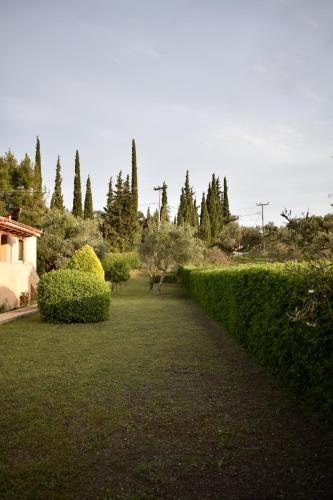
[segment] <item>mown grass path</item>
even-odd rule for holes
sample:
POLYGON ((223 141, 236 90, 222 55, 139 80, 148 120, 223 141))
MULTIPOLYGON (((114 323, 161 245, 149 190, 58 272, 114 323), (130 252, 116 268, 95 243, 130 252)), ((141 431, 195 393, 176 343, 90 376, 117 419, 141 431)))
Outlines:
POLYGON ((0 375, 1 379, 0 412, 0 498, 102 498, 177 498, 181 499, 202 498, 230 499, 265 498, 327 498, 333 490, 332 470, 333 450, 331 435, 302 414, 295 400, 248 358, 247 354, 224 335, 219 328, 202 313, 178 285, 166 285, 161 296, 152 295, 142 278, 134 278, 113 300, 110 321, 93 325, 48 325, 40 322, 38 315, 0 327, 0 375))

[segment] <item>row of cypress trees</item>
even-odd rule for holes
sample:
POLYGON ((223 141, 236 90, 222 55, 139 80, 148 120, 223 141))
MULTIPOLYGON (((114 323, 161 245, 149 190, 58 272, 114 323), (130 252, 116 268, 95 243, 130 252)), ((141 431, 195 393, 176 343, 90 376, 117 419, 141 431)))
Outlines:
POLYGON ((132 165, 131 180, 128 174, 124 180, 122 175, 122 171, 119 172, 114 190, 112 176, 109 181, 109 187, 107 197, 107 203, 102 214, 102 220, 101 229, 103 237, 111 250, 116 251, 125 251, 132 250, 140 240, 140 226, 138 220, 138 185, 137 170, 136 147, 134 139, 132 141, 132 165))
MULTIPOLYGON (((101 215, 102 221, 100 227, 102 234, 110 249, 117 251, 132 250, 141 238, 141 230, 138 218, 138 183, 136 145, 133 138, 132 143, 132 173, 123 178, 121 170, 118 174, 114 188, 112 177, 109 182, 106 206, 101 215)), ((223 226, 232 220, 229 208, 228 190, 227 181, 225 176, 221 187, 220 179, 213 174, 207 190, 207 195, 203 193, 200 207, 198 207, 193 189, 190 185, 189 172, 187 170, 184 185, 181 190, 180 201, 176 217, 174 223, 178 225, 188 224, 194 228, 197 234, 203 241, 210 243, 216 241, 223 226)), ((21 200, 24 192, 30 195, 28 212, 38 208, 40 213, 46 210, 42 181, 41 155, 39 138, 37 137, 34 167, 28 157, 18 166, 16 160, 11 159, 12 154, 8 152, 7 157, 0 158, 0 171, 1 175, 0 186, 7 195, 8 202, 10 182, 15 189, 10 199, 14 200, 21 188, 21 200), (11 180, 6 181, 5 173, 11 180), (21 185, 25 188, 23 191, 21 185)), ((80 163, 79 153, 76 149, 72 214, 89 220, 94 218, 90 175, 87 179, 84 206, 82 201, 80 163)), ((52 209, 65 210, 62 188, 60 157, 57 158, 55 181, 50 207, 52 209)), ((162 201, 160 213, 150 214, 149 207, 143 226, 147 228, 151 222, 170 221, 166 182, 162 187, 162 201)), ((34 216, 30 218, 36 225, 40 225, 34 216)))
MULTIPOLYGON (((75 161, 74 187, 73 194, 73 205, 72 212, 75 217, 82 217, 86 219, 93 219, 93 206, 91 184, 90 176, 88 175, 86 186, 86 190, 84 203, 84 207, 82 207, 81 177, 80 172, 80 162, 78 149, 76 150, 75 161)), ((51 209, 55 208, 62 211, 65 209, 62 191, 62 181, 61 172, 60 157, 58 156, 56 167, 55 184, 50 206, 51 209)))
MULTIPOLYGON (((184 185, 181 189, 180 200, 177 213, 173 223, 179 226, 186 224, 193 227, 198 237, 208 244, 213 243, 217 240, 223 226, 236 219, 230 214, 227 180, 224 176, 222 189, 219 177, 213 174, 207 190, 207 195, 203 193, 200 207, 198 207, 193 189, 190 185, 189 174, 187 170, 184 185)), ((157 211, 152 215, 148 207, 144 229, 153 223, 157 224, 159 219, 162 221, 170 221, 166 183, 164 182, 162 188, 162 199, 160 217, 157 211)))
POLYGON ((223 190, 219 179, 213 172, 211 181, 208 186, 207 196, 203 193, 201 202, 200 213, 200 217, 198 214, 198 208, 193 189, 190 185, 189 178, 189 173, 187 170, 184 186, 181 191, 180 200, 176 221, 178 225, 188 224, 196 229, 198 236, 204 241, 208 243, 216 241, 224 225, 228 223, 233 219, 230 212, 229 208, 228 189, 226 177, 224 177, 223 186, 223 190))

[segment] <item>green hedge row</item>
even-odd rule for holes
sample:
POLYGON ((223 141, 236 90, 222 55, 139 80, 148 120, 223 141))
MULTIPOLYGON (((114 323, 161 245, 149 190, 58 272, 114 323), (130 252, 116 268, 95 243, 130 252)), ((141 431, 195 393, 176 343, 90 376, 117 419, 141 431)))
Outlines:
POLYGON ((93 273, 79 271, 70 269, 64 270, 56 270, 49 273, 45 273, 41 278, 38 285, 38 304, 41 315, 44 320, 51 323, 85 323, 101 321, 108 319, 111 295, 109 285, 100 277, 93 273))
POLYGON ((330 310, 333 306, 333 284, 332 279, 329 287, 330 293, 318 310, 316 327, 310 326, 304 322, 291 320, 295 310, 303 308, 305 295, 313 292, 309 288, 309 269, 305 266, 298 266, 295 270, 284 264, 259 264, 255 265, 243 265, 210 270, 183 268, 181 272, 181 281, 189 290, 194 299, 198 301, 205 311, 215 319, 263 364, 280 377, 304 400, 314 409, 333 419, 333 326, 330 310))

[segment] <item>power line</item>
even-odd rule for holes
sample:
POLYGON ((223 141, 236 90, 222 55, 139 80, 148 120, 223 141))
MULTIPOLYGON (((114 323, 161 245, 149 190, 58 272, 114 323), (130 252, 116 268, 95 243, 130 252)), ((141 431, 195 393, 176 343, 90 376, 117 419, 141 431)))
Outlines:
POLYGON ((261 212, 257 212, 253 213, 247 214, 236 216, 239 218, 240 218, 256 215, 261 214, 261 212))

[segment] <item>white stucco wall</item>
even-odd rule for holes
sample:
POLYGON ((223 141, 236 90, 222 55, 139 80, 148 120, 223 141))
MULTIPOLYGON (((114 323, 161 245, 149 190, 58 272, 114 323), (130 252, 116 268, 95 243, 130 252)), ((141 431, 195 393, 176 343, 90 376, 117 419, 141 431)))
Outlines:
POLYGON ((37 238, 33 236, 28 238, 23 239, 23 250, 24 248, 23 257, 23 261, 19 261, 19 239, 8 234, 7 255, 6 262, 18 263, 22 262, 32 264, 36 269, 36 258, 37 242, 37 238))
POLYGON ((0 263, 0 306, 3 305, 8 309, 19 306, 19 299, 22 292, 26 292, 31 293, 31 288, 36 289, 38 281, 38 276, 36 272, 36 237, 31 237, 24 239, 23 248, 23 260, 18 260, 19 254, 19 246, 18 239, 8 234, 8 243, 5 254, 5 258, 0 263))

